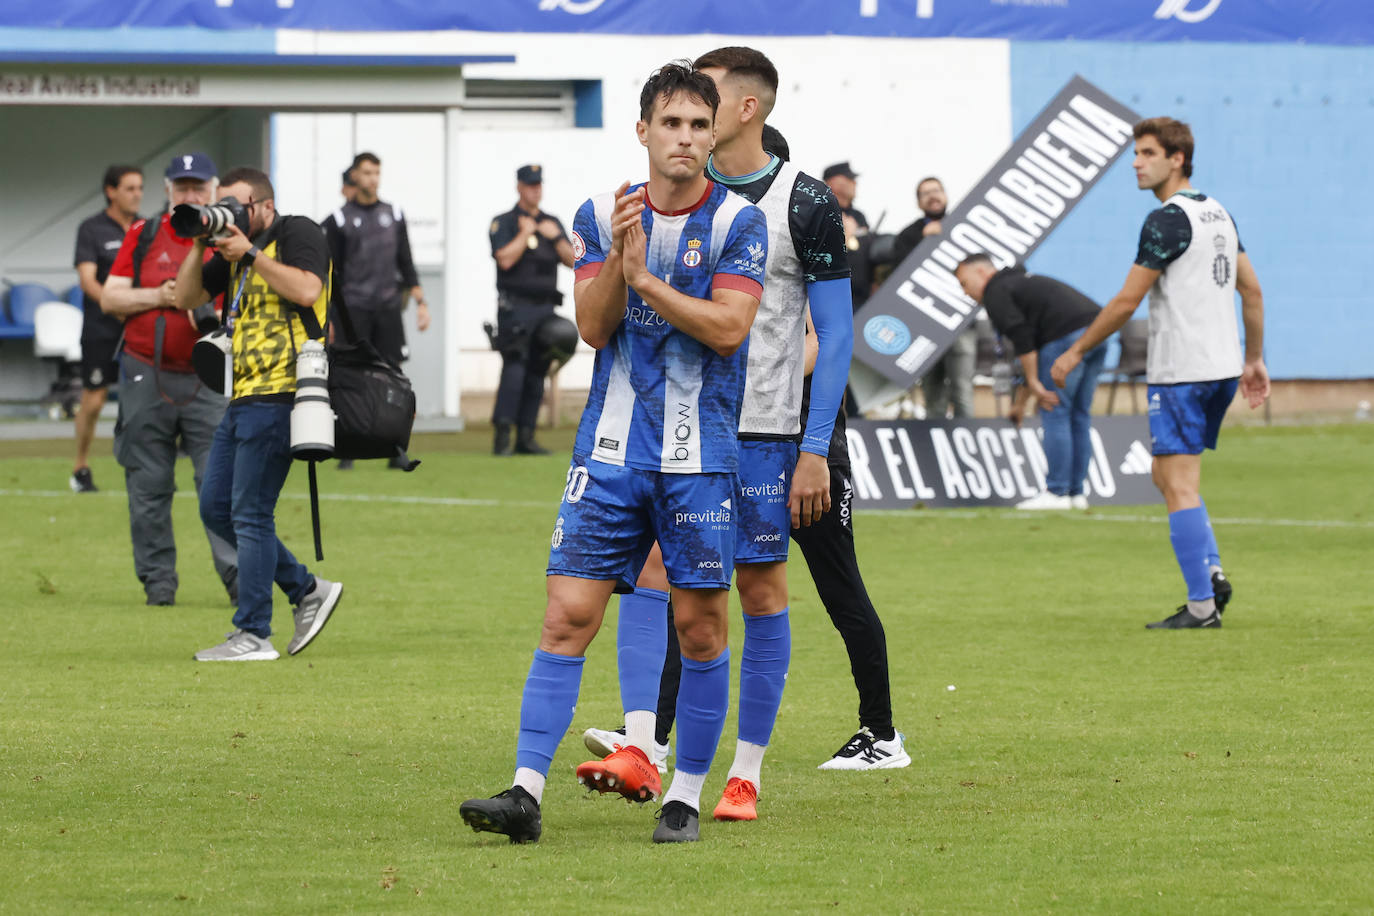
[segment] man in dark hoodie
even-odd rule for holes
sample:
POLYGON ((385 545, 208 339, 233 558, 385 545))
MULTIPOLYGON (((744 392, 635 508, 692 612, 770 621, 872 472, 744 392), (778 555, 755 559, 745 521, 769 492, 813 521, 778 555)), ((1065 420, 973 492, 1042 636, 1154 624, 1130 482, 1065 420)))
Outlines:
POLYGON ((987 255, 979 253, 964 259, 955 272, 966 294, 983 305, 995 329, 1011 342, 1022 365, 1028 390, 1040 407, 1044 446, 1048 467, 1046 491, 1017 505, 1018 509, 1086 509, 1088 505, 1083 486, 1092 452, 1091 435, 1091 405, 1106 354, 1105 344, 1090 350, 1062 387, 1056 386, 1050 376, 1050 365, 1078 339, 1099 313, 1100 307, 1078 290, 1052 278, 1029 273, 1019 266, 998 270, 987 255))

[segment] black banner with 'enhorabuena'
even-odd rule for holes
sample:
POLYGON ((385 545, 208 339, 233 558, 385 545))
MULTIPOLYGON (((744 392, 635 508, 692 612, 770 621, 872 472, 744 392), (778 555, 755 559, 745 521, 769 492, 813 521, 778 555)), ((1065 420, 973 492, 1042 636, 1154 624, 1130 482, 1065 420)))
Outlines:
POLYGON ((1139 116, 1081 77, 1076 75, 1015 141, 1012 146, 952 213, 942 219, 942 234, 924 238, 856 315, 853 357, 904 389, 920 379, 966 326, 974 321, 979 307, 964 295, 952 271, 969 254, 987 252, 999 269, 1023 262, 1102 176, 1115 159, 1133 143, 1132 126, 1139 116))
MULTIPOLYGON (((946 422, 850 420, 847 431, 856 508, 1009 506, 1044 491, 1047 465, 1038 427, 1028 424, 1018 429, 1005 420, 958 420, 946 422)), ((1093 454, 1084 492, 1093 505, 1137 505, 1159 503, 1162 498, 1152 482, 1149 426, 1144 416, 1094 417, 1092 434, 1093 454)))

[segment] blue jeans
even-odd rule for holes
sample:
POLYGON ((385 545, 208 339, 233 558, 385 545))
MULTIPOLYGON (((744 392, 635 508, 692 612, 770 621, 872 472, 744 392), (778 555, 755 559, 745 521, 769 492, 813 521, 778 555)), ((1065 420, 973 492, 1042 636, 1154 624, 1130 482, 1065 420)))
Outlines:
POLYGON ((1056 407, 1040 413, 1043 435, 1043 446, 1048 464, 1047 491, 1057 495, 1081 495, 1092 453, 1091 432, 1091 408, 1098 378, 1106 358, 1105 343, 1091 350, 1068 376, 1064 388, 1056 387, 1050 375, 1051 365, 1084 333, 1084 328, 1052 341, 1040 348, 1038 360, 1039 378, 1045 388, 1058 394, 1061 403, 1056 407))
POLYGON ((238 608, 233 619, 234 626, 263 638, 271 636, 272 586, 274 580, 295 606, 301 602, 314 586, 313 577, 276 537, 274 515, 276 502, 290 469, 290 403, 231 403, 215 433, 200 490, 200 513, 205 526, 236 548, 238 564, 238 608))

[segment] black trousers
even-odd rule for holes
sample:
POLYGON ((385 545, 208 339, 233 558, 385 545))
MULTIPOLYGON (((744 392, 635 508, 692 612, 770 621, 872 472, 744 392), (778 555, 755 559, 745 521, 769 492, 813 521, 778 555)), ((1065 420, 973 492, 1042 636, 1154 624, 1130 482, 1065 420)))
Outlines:
MULTIPOLYGON (((858 564, 852 525, 853 486, 848 465, 830 464, 832 508, 810 526, 791 530, 791 536, 800 548, 823 605, 844 642, 850 660, 852 676, 859 696, 859 723, 874 733, 883 735, 893 728, 888 661, 884 627, 869 597, 858 564)), ((682 659, 669 603, 668 643, 661 681, 657 715, 656 740, 665 744, 674 722, 682 659)))
POLYGON ((535 333, 544 320, 555 313, 553 303, 534 303, 511 297, 503 297, 498 306, 496 340, 503 362, 492 418, 493 424, 512 424, 522 428, 534 428, 544 393, 544 381, 551 363, 547 353, 535 344, 535 333))
POLYGON ((349 307, 349 317, 357 339, 370 341, 381 356, 399 368, 407 356, 405 335, 401 310, 393 308, 379 308, 349 307))

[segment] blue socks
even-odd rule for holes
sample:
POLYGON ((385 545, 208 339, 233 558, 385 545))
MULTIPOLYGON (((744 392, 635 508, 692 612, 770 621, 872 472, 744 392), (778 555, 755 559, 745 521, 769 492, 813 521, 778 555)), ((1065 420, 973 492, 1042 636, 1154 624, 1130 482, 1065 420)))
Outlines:
POLYGON ((1215 567, 1219 568, 1222 566, 1219 554, 1219 550, 1209 516, 1208 517, 1205 502, 1200 500, 1200 507, 1206 520, 1207 546, 1207 556, 1209 567, 1215 567))
POLYGON ((1216 547, 1205 507, 1201 505, 1194 508, 1169 513, 1170 539, 1187 587, 1189 601, 1203 601, 1212 599, 1213 593, 1209 565, 1209 552, 1215 555, 1216 547))
POLYGON ((585 657, 569 657, 556 655, 536 649, 523 692, 516 762, 517 769, 525 767, 547 776, 556 748, 571 725, 578 696, 585 657))
POLYGON ((620 597, 617 639, 619 680, 623 711, 628 712, 642 710, 656 712, 667 637, 667 615, 668 593, 655 589, 638 588, 632 593, 620 597))
POLYGON ((777 613, 765 616, 744 616, 744 640, 740 670, 738 736, 740 740, 763 746, 768 744, 775 724, 789 667, 791 646, 788 607, 777 613))
POLYGON ((730 671, 729 661, 730 653, 727 647, 714 661, 700 662, 683 657, 676 716, 678 740, 675 769, 684 773, 704 775, 708 772, 722 732, 729 703, 730 671))

